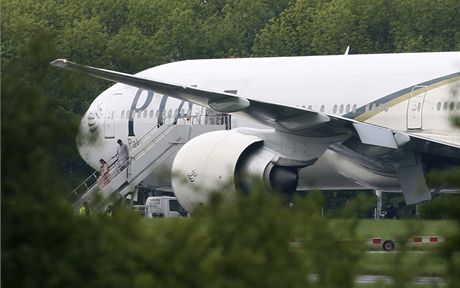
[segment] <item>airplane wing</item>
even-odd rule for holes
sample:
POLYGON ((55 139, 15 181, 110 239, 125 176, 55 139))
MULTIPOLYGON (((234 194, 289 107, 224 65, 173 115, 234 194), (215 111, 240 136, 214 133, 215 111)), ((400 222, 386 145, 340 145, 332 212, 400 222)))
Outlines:
POLYGON ((347 138, 357 135, 363 144, 378 146, 393 149, 401 148, 413 152, 426 153, 460 159, 460 146, 444 143, 416 135, 390 129, 335 115, 299 108, 270 103, 239 97, 230 93, 211 91, 183 85, 152 80, 129 74, 77 64, 65 59, 56 59, 50 65, 65 69, 80 72, 98 78, 114 82, 118 82, 156 92, 211 108, 219 112, 246 116, 273 128, 297 135, 318 137, 337 136, 343 136, 347 138))
POLYGON ((325 114, 298 108, 285 106, 257 101, 240 97, 230 93, 210 91, 178 84, 162 82, 144 78, 129 74, 82 65, 63 59, 58 59, 50 63, 54 66, 65 69, 80 72, 98 78, 121 83, 153 91, 204 106, 209 107, 218 112, 225 113, 234 113, 243 114, 268 126, 296 134, 305 134, 322 136, 331 135, 337 135, 345 133, 350 129, 342 126, 349 126, 349 123, 339 120, 341 117, 334 116, 330 117, 325 114), (322 129, 317 129, 320 125, 322 129))

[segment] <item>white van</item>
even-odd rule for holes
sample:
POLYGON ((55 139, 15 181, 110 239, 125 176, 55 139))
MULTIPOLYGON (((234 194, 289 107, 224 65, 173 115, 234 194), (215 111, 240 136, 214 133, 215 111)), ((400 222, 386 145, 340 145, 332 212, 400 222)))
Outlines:
POLYGON ((145 218, 149 218, 164 217, 164 218, 175 217, 187 216, 187 212, 181 207, 176 197, 168 196, 155 196, 151 197, 148 197, 145 203, 144 214, 145 218))

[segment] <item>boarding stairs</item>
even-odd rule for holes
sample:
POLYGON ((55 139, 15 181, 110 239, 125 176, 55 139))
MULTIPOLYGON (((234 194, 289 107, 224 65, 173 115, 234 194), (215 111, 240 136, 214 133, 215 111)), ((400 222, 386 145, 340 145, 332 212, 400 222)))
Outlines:
POLYGON ((69 194, 69 198, 73 208, 78 209, 84 202, 88 202, 94 208, 101 210, 110 203, 112 203, 134 191, 135 187, 149 175, 156 170, 161 169, 165 162, 175 155, 182 146, 190 139, 197 135, 212 131, 226 129, 221 125, 177 125, 171 124, 153 128, 129 149, 129 153, 130 157, 127 164, 119 163, 115 160, 109 163, 108 179, 104 181, 99 172, 95 172, 91 175, 69 194), (120 168, 127 165, 127 168, 120 168))

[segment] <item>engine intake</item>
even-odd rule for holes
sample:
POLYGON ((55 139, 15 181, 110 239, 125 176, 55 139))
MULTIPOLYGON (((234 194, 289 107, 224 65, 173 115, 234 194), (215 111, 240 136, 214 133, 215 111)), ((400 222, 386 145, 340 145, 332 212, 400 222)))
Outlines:
POLYGON ((226 130, 207 133, 192 139, 181 148, 174 159, 172 167, 172 186, 176 196, 183 207, 190 212, 201 203, 206 203, 211 193, 220 191, 225 188, 227 192, 235 192, 237 188, 248 191, 253 187, 254 178, 261 179, 266 186, 277 190, 283 193, 291 193, 296 190, 298 179, 298 168, 290 166, 280 166, 276 164, 280 155, 264 146, 261 137, 245 134, 232 130, 226 130), (251 175, 256 177, 247 177, 251 175))

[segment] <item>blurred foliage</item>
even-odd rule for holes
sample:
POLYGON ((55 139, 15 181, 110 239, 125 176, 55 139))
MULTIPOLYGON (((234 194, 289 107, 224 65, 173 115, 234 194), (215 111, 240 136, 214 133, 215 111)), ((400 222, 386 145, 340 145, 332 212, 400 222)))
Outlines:
MULTIPOLYGON (((432 1, 420 0, 397 1, 315 0, 280 1, 160 0, 75 1, 67 0, 3 0, 1 4, 1 78, 2 82, 1 149, 2 283, 3 287, 237 287, 261 286, 272 287, 352 287, 358 261, 364 250, 353 242, 356 236, 356 221, 340 227, 349 242, 337 238, 319 211, 325 202, 318 194, 312 194, 289 210, 283 201, 273 194, 255 193, 224 203, 217 197, 193 218, 160 221, 154 230, 148 230, 140 218, 119 208, 110 219, 102 216, 82 217, 74 215, 62 196, 86 170, 74 147, 78 121, 96 95, 111 84, 54 69, 47 64, 54 59, 65 57, 77 62, 131 73, 153 66, 174 61, 197 58, 330 54, 343 53, 348 44, 352 53, 458 50, 460 46, 459 2, 455 0, 432 1), (310 272, 322 275, 317 283, 306 281, 310 272)), ((448 280, 452 288, 458 283, 460 234, 459 201, 444 201, 441 197, 425 211, 441 211, 459 223, 456 236, 448 241, 443 255, 449 262, 448 280)), ((367 207, 366 199, 360 198, 348 206, 343 215, 350 216, 365 212, 358 207, 367 207)), ((439 176, 458 181, 458 171, 449 176, 439 176)))
MULTIPOLYGON (((441 195, 430 202, 423 205, 421 211, 423 216, 429 218, 435 218, 450 219, 455 222, 455 228, 447 240, 441 251, 440 258, 447 262, 447 271, 448 287, 458 287, 458 283, 460 283, 460 276, 458 272, 460 269, 460 197, 459 193, 454 195, 441 195)), ((429 179, 431 182, 438 183, 438 181, 443 181, 440 183, 447 183, 455 187, 460 187, 460 169, 452 169, 454 170, 432 173, 429 179)))

